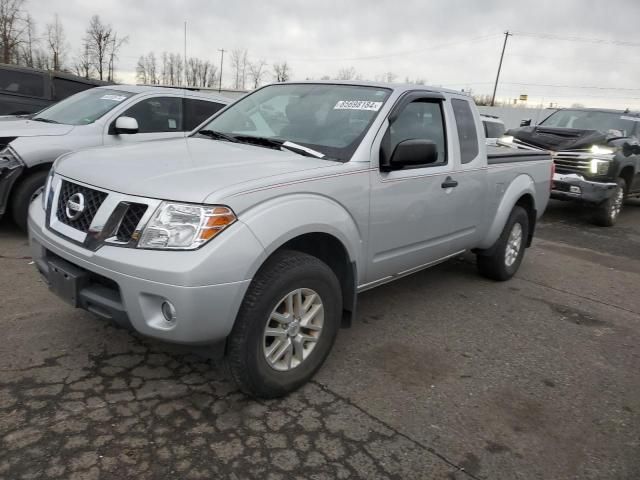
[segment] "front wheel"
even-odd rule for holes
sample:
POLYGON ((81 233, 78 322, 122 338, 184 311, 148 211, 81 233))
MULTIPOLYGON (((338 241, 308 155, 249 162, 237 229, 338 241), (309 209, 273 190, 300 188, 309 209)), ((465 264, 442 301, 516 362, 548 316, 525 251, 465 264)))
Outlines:
POLYGON ((477 264, 479 272, 484 276, 491 279, 499 281, 504 281, 510 279, 517 271, 523 259, 528 236, 529 224, 528 214, 521 206, 515 206, 511 213, 503 230, 499 238, 494 245, 486 252, 479 252, 477 256, 477 264))
POLYGON ((11 200, 11 206, 13 219, 16 224, 21 230, 26 231, 27 227, 27 220, 29 207, 31 203, 39 193, 43 190, 48 173, 48 171, 37 171, 23 178, 15 188, 11 200))
POLYGON ((617 186, 610 198, 597 207, 593 220, 596 225, 607 227, 615 225, 623 206, 627 186, 625 180, 621 178, 617 178, 617 186))
POLYGON ((245 393, 255 397, 270 398, 282 396, 298 388, 308 381, 323 364, 334 342, 340 323, 342 304, 340 284, 332 270, 324 263, 315 257, 296 251, 280 251, 268 260, 255 277, 248 290, 227 344, 227 365, 234 380, 245 393))

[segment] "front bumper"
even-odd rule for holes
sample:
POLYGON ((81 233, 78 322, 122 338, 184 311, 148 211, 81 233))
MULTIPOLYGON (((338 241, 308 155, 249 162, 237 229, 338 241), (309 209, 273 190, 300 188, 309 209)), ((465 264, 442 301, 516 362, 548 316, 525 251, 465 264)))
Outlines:
POLYGON ((45 214, 39 201, 34 201, 30 207, 29 222, 29 238, 33 259, 38 269, 55 292, 60 295, 60 285, 55 276, 69 272, 82 278, 72 295, 63 297, 68 301, 72 296, 74 306, 85 309, 101 317, 123 324, 128 324, 143 335, 175 343, 198 345, 215 343, 227 337, 230 332, 251 279, 242 276, 242 262, 238 255, 247 256, 248 250, 253 250, 253 260, 262 255, 263 249, 246 227, 239 223, 233 232, 231 227, 216 243, 195 251, 175 252, 130 249, 112 246, 104 246, 96 251, 90 251, 62 237, 45 227, 45 214), (235 262, 238 279, 229 278, 229 269, 211 264, 212 258, 235 262), (168 323, 162 312, 162 305, 166 300, 175 307, 176 320, 168 323), (197 280, 203 278, 203 269, 209 272, 208 277, 217 282, 213 284, 200 284, 197 280), (230 281, 220 281, 221 271, 230 281))
POLYGON ((610 198, 618 184, 611 182, 594 182, 586 180, 582 175, 576 174, 569 174, 555 173, 553 179, 551 195, 552 198, 564 200, 573 200, 582 201, 588 203, 598 204, 610 198))

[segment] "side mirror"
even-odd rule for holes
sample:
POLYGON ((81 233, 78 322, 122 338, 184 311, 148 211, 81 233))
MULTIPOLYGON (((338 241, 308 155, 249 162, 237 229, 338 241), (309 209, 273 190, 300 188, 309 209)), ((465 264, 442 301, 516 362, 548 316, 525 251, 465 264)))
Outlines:
POLYGON ((135 118, 125 116, 121 116, 116 119, 115 126, 115 134, 133 134, 138 133, 139 129, 138 123, 135 118))
POLYGON ((636 143, 633 143, 625 142, 622 147, 623 155, 626 157, 633 155, 637 155, 640 154, 640 145, 636 143))
POLYGON ((436 144, 432 141, 419 139, 411 139, 400 142, 395 148, 390 158, 389 167, 393 170, 402 168, 406 166, 414 166, 431 164, 438 161, 438 153, 436 144))
POLYGON ((524 127, 529 126, 531 125, 532 121, 531 119, 522 119, 520 123, 520 127, 524 127))

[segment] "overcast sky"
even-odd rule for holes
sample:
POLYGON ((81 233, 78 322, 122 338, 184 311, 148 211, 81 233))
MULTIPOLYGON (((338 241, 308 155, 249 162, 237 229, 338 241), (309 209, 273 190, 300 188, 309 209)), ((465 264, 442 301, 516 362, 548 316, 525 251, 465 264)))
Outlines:
MULTIPOLYGON (((323 0, 319 1, 243 0, 222 2, 213 0, 27 0, 26 6, 41 31, 57 12, 65 29, 73 58, 92 14, 96 14, 130 40, 119 56, 117 78, 133 83, 136 61, 140 55, 153 50, 158 54, 165 50, 182 53, 184 20, 188 23, 187 54, 207 59, 219 64, 219 49, 247 48, 251 60, 263 59, 270 63, 286 60, 291 65, 294 79, 319 78, 325 75, 335 76, 340 69, 352 66, 367 80, 391 70, 399 80, 422 78, 429 84, 491 94, 506 29, 514 32, 507 46, 498 94, 500 100, 509 100, 528 93, 529 104, 557 102, 562 106, 580 103, 585 105, 640 108, 640 0, 537 0, 533 1, 463 0, 323 0)), ((231 85, 231 67, 225 56, 223 83, 231 85)))

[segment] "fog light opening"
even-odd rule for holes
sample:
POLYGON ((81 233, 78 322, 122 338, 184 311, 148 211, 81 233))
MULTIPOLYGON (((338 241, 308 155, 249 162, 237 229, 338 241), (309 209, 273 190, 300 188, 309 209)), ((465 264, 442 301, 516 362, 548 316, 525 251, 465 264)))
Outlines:
POLYGON ((177 317, 175 308, 172 303, 168 301, 164 301, 161 306, 161 310, 164 317, 166 321, 170 323, 174 323, 175 322, 177 317))
POLYGON ((577 186, 571 186, 570 188, 570 192, 576 194, 581 194, 581 188, 577 186))

